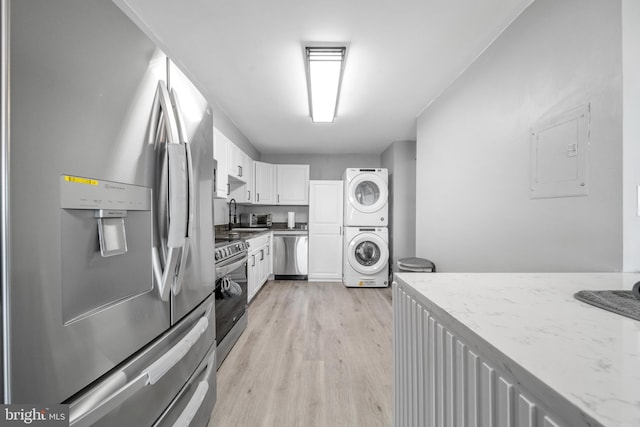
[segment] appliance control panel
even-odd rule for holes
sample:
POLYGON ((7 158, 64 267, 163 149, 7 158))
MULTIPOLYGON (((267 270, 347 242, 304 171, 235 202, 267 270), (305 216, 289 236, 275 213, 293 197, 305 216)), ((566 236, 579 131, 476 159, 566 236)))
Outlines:
POLYGON ((151 210, 151 188, 129 184, 68 175, 62 175, 60 179, 61 197, 61 209, 76 209, 111 210, 146 211, 151 210))
POLYGON ((235 240, 237 241, 225 242, 216 244, 214 253, 215 261, 218 263, 223 263, 227 260, 234 257, 239 254, 248 252, 248 247, 247 243, 243 240, 235 240))

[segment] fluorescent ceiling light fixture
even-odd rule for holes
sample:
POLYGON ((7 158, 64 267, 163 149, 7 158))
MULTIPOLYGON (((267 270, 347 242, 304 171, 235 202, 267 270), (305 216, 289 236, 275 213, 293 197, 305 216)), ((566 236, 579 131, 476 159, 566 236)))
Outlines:
POLYGON ((313 122, 333 122, 336 114, 345 62, 347 50, 347 45, 323 45, 305 46, 304 50, 310 114, 313 122))

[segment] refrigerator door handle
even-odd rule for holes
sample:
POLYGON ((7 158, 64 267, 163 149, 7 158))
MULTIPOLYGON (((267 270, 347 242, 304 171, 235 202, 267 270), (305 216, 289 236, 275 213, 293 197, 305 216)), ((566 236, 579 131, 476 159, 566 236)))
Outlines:
POLYGON ((163 113, 163 117, 167 122, 166 131, 167 129, 167 141, 170 143, 176 143, 180 140, 178 127, 174 115, 169 113, 172 111, 172 105, 169 93, 165 82, 160 79, 156 92, 156 99, 163 113))
POLYGON ((199 408, 200 408, 209 389, 209 384, 206 380, 202 380, 198 385, 195 392, 183 411, 173 425, 173 427, 188 427, 195 416, 199 408))
POLYGON ((159 168, 157 181, 161 183, 159 193, 155 198, 157 203, 154 207, 156 214, 154 229, 155 238, 152 256, 154 274, 158 287, 159 296, 164 301, 169 300, 170 288, 174 287, 181 270, 177 270, 185 256, 184 251, 188 225, 187 199, 188 187, 188 161, 185 146, 180 144, 181 138, 179 127, 173 110, 171 98, 164 81, 158 81, 153 111, 153 120, 160 125, 156 134, 155 149, 160 153, 159 158, 164 165, 159 168), (167 236, 159 235, 163 229, 167 229, 167 236), (164 144, 164 150, 159 145, 164 144))
POLYGON ((175 114, 180 140, 180 145, 183 146, 186 154, 187 195, 187 212, 185 238, 183 243, 180 262, 175 280, 172 287, 173 294, 176 295, 181 291, 183 280, 183 275, 190 248, 190 239, 193 235, 193 221, 195 209, 195 192, 193 166, 193 159, 190 145, 187 140, 185 127, 178 98, 176 92, 172 88, 171 93, 171 100, 174 114, 175 114))
POLYGON ((187 155, 183 144, 167 144, 168 161, 169 199, 169 223, 167 235, 167 248, 182 248, 184 245, 184 240, 187 235, 188 217, 187 207, 188 199, 187 155))
MULTIPOLYGON (((196 324, 179 342, 149 366, 139 375, 132 380, 108 395, 94 405, 85 405, 76 410, 70 412, 70 427, 83 427, 92 425, 125 402, 146 386, 155 384, 159 380, 188 353, 208 327, 207 314, 196 323, 196 324)), ((119 383, 126 381, 126 374, 121 371, 114 382, 119 383)))
POLYGON ((172 289, 174 295, 177 295, 181 290, 184 279, 184 273, 186 266, 186 262, 188 258, 190 249, 190 241, 193 234, 193 220, 195 209, 195 194, 194 185, 193 164, 193 160, 189 143, 184 142, 185 150, 186 150, 188 191, 187 210, 187 228, 182 251, 180 263, 176 277, 172 289))
POLYGON ((166 301, 169 297, 169 288, 173 288, 175 293, 176 284, 182 280, 182 268, 186 253, 185 249, 187 241, 186 237, 188 224, 187 199, 188 185, 186 152, 183 144, 167 144, 169 192, 169 224, 166 245, 168 250, 167 261, 159 285, 159 292, 162 299, 166 301))
POLYGON ((188 143, 186 129, 183 118, 181 112, 180 105, 175 91, 172 87, 170 97, 172 107, 175 117, 178 135, 179 137, 179 142, 184 143, 188 143))
MULTIPOLYGON (((171 287, 169 284, 175 273, 176 269, 179 264, 180 249, 176 248, 169 248, 167 254, 167 260, 161 275, 158 285, 160 298, 164 301, 169 301, 169 294, 171 287)), ((156 260, 154 257, 153 263, 155 268, 156 264, 156 260)))
POLYGON ((171 99, 179 135, 179 143, 184 144, 184 148, 186 153, 186 165, 188 192, 188 203, 187 207, 188 211, 188 218, 186 234, 187 238, 193 236, 193 221, 195 209, 195 183, 193 162, 193 158, 190 145, 187 139, 187 134, 180 106, 176 92, 172 88, 171 95, 171 99))

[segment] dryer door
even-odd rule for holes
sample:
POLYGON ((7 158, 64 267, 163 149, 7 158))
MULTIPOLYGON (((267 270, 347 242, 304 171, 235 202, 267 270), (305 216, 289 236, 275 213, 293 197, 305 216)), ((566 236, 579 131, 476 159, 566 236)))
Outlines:
POLYGON ((388 267, 388 259, 389 255, 387 243, 378 235, 371 233, 363 233, 354 237, 351 241, 348 248, 348 255, 349 263, 353 269, 362 274, 372 275, 378 273, 388 267))
POLYGON ((348 196, 349 202, 354 208, 363 213, 373 213, 378 211, 387 204, 388 191, 386 183, 377 175, 368 173, 364 173, 355 177, 349 184, 349 192, 348 196))

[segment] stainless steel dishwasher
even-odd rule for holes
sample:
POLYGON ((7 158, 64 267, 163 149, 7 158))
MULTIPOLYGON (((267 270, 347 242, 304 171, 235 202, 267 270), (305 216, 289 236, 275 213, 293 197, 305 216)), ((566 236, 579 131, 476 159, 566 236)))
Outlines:
POLYGON ((308 230, 273 230, 273 245, 274 257, 273 261, 274 275, 276 279, 289 279, 306 280, 308 276, 308 230))

